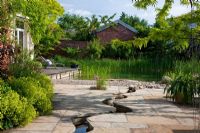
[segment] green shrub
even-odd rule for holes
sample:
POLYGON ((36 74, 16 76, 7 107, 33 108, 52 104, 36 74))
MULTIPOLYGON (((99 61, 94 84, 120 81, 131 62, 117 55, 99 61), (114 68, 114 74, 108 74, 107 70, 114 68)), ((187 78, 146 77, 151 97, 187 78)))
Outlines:
POLYGON ((22 53, 16 56, 15 58, 15 62, 11 64, 10 63, 9 69, 9 73, 13 76, 17 78, 19 77, 23 77, 30 76, 35 73, 39 73, 42 67, 42 64, 41 63, 31 59, 31 56, 26 52, 22 52, 22 53))
POLYGON ((50 112, 52 108, 52 105, 51 100, 52 96, 51 93, 52 93, 51 86, 45 85, 45 80, 44 82, 36 80, 36 79, 28 77, 22 77, 20 78, 11 80, 10 83, 11 88, 17 92, 17 93, 26 98, 27 98, 28 102, 33 105, 36 110, 37 111, 41 114, 45 114, 50 112), (49 89, 51 92, 48 92, 49 89))
POLYGON ((101 58, 103 47, 99 40, 94 40, 91 42, 90 43, 87 48, 88 53, 88 57, 89 55, 91 59, 97 59, 101 58))
POLYGON ((32 121, 36 116, 37 115, 35 110, 33 106, 30 104, 28 102, 26 98, 20 97, 15 91, 11 90, 11 88, 6 85, 0 85, 0 130, 6 129, 22 125, 24 125, 32 121))

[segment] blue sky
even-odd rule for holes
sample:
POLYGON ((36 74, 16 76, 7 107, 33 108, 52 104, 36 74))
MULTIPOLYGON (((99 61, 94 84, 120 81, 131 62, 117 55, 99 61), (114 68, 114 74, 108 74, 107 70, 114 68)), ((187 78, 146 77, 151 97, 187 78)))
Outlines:
MULTIPOLYGON (((118 19, 122 11, 130 15, 135 15, 141 18, 145 19, 151 24, 153 24, 155 20, 155 15, 156 15, 154 7, 150 7, 146 10, 139 10, 136 8, 132 6, 134 5, 130 2, 133 0, 58 0, 65 9, 66 12, 71 12, 69 13, 77 14, 82 16, 89 17, 94 14, 97 15, 113 15, 114 13, 118 13, 117 14, 115 19, 118 19)), ((185 13, 190 11, 190 7, 188 6, 183 6, 179 4, 179 0, 175 0, 176 2, 173 6, 171 12, 170 11, 171 16, 177 16, 185 13)), ((165 0, 159 0, 158 6, 160 7, 163 5, 163 1, 165 0)))

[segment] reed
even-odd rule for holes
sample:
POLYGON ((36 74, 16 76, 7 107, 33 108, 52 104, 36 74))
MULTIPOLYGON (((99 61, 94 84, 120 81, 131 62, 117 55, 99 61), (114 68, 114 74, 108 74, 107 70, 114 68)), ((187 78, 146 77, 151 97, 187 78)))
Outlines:
POLYGON ((163 59, 164 60, 156 59, 148 59, 142 58, 144 59, 139 59, 119 60, 106 59, 100 60, 81 60, 79 61, 81 65, 82 71, 82 79, 92 79, 96 75, 103 77, 117 79, 129 79, 144 80, 151 81, 156 80, 156 81, 161 79, 164 74, 165 73, 173 68, 173 65, 172 61, 163 59))

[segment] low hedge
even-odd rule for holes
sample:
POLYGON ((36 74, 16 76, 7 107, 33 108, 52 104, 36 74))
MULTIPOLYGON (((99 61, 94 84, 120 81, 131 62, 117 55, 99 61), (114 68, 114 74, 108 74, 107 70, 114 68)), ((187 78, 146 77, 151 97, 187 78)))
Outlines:
POLYGON ((11 88, 4 84, 3 86, 1 83, 0 88, 0 130, 6 129, 18 126, 22 126, 32 121, 37 115, 37 114, 34 108, 28 101, 26 98, 22 97, 16 92, 11 89, 11 88))
MULTIPOLYGON (((48 84, 44 85, 45 81, 34 79, 36 78, 28 77, 22 77, 20 78, 11 80, 9 83, 12 89, 14 90, 20 95, 26 98, 27 98, 28 102, 33 105, 37 112, 41 115, 46 114, 50 112, 52 108, 52 104, 51 99, 53 94, 51 88, 49 88, 48 84)), ((37 76, 36 77, 39 79, 37 76)))

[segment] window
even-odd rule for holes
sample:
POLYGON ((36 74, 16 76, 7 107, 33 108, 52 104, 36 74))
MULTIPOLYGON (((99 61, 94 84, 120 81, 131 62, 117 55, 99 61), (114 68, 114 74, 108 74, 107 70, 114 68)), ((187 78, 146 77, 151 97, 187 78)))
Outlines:
POLYGON ((22 48, 24 47, 24 22, 19 20, 16 20, 16 24, 15 37, 18 45, 22 48))

